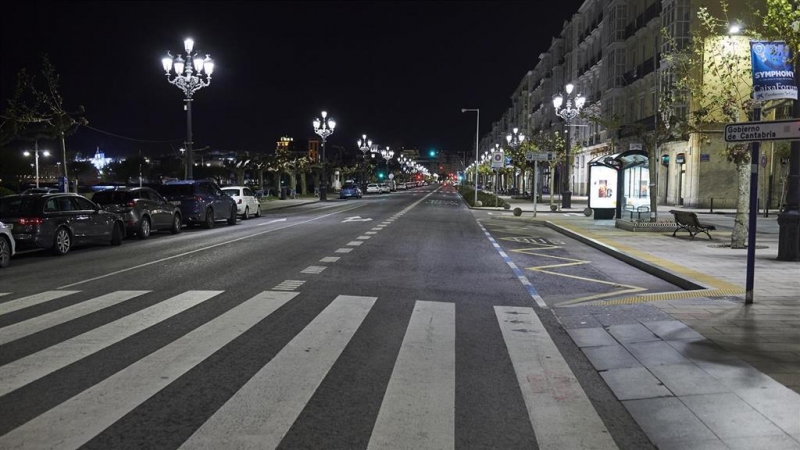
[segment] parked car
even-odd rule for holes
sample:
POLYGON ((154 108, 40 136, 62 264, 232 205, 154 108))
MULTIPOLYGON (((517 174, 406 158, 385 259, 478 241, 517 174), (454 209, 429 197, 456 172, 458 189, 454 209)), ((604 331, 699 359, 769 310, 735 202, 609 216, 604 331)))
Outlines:
POLYGON ((125 225, 118 215, 104 210, 98 205, 79 194, 67 193, 57 194, 35 194, 0 197, 0 219, 10 228, 18 249, 29 248, 51 249, 56 255, 66 255, 73 246, 95 242, 108 242, 112 245, 120 245, 125 232, 125 225))
POLYGON ((345 184, 342 188, 340 192, 340 199, 345 199, 349 197, 362 198, 362 191, 357 185, 353 183, 348 183, 350 184, 345 184))
POLYGON ((391 190, 388 184, 384 183, 379 183, 380 194, 381 193, 390 193, 391 191, 391 190))
POLYGON ((26 190, 22 192, 23 195, 38 194, 57 193, 61 192, 61 191, 55 188, 39 187, 35 187, 26 190))
POLYGON ((261 209, 259 200, 255 193, 249 187, 239 186, 227 186, 221 190, 233 198, 237 206, 237 212, 244 220, 249 219, 252 213, 257 217, 261 217, 261 209))
POLYGON ((158 193, 172 203, 180 208, 183 223, 190 227, 200 223, 206 228, 213 228, 216 220, 227 220, 229 225, 236 225, 238 207, 231 197, 223 192, 217 184, 211 181, 199 180, 185 180, 165 183, 157 188, 158 193))
POLYGON ((375 183, 369 183, 368 185, 367 183, 366 193, 369 194, 377 194, 381 193, 381 191, 379 185, 375 183))
POLYGON ((126 226, 129 235, 134 234, 140 239, 147 239, 153 230, 168 230, 173 234, 180 233, 182 225, 182 215, 179 207, 171 203, 153 189, 148 187, 137 187, 135 188, 107 189, 97 192, 92 196, 92 200, 106 210, 120 215, 126 226))
POLYGON ((398 191, 399 190, 406 190, 406 183, 404 182, 398 182, 396 187, 398 191))
POLYGON ((9 266, 11 257, 15 254, 15 241, 12 233, 8 226, 7 226, 2 222, 0 222, 0 268, 4 268, 9 266))

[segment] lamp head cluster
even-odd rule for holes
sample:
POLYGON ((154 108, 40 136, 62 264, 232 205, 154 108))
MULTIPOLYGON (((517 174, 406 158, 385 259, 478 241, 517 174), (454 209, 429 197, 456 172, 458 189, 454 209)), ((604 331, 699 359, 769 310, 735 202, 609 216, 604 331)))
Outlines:
POLYGON ((370 151, 372 147, 372 141, 371 139, 367 139, 367 135, 365 133, 360 140, 357 141, 359 149, 362 151, 362 154, 366 155, 366 153, 370 151))
POLYGON ((570 95, 574 89, 574 85, 570 83, 565 86, 566 96, 566 104, 564 104, 565 98, 559 92, 553 99, 553 103, 556 115, 568 122, 578 116, 585 103, 586 99, 583 95, 579 93, 572 98, 570 95))
POLYGON ((162 59, 162 65, 169 82, 183 90, 187 98, 191 98, 192 94, 196 91, 209 85, 214 71, 215 64, 213 59, 207 53, 205 57, 200 56, 199 53, 193 53, 194 42, 191 38, 187 38, 184 42, 184 46, 186 54, 186 59, 180 54, 174 57, 168 52, 166 56, 162 59), (174 78, 170 79, 173 74, 174 70, 174 78))
POLYGON ((518 128, 514 127, 511 133, 506 136, 507 141, 509 146, 513 148, 517 148, 524 142, 525 138, 524 134, 520 133, 518 128))
POLYGON ((331 118, 327 118, 327 111, 322 111, 321 114, 322 119, 316 118, 313 121, 313 125, 315 133, 319 135, 324 141, 333 133, 336 126, 336 122, 331 118))

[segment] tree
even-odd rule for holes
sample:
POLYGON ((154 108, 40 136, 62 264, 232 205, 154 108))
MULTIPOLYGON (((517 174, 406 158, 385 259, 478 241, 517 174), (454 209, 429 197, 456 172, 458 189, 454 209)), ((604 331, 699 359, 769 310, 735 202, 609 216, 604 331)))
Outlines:
POLYGON ((565 160, 566 148, 566 142, 561 133, 555 132, 549 132, 539 131, 531 138, 531 143, 541 150, 549 153, 553 153, 553 158, 547 162, 550 173, 549 185, 550 199, 550 209, 555 211, 558 207, 554 200, 553 192, 554 190, 555 168, 565 160))
MULTIPOLYGON (((665 52, 663 58, 674 75, 674 82, 665 96, 665 108, 678 104, 690 105, 689 113, 684 117, 671 117, 671 124, 677 124, 689 133, 697 134, 707 144, 713 135, 717 134, 721 124, 740 121, 747 118, 753 107, 749 47, 744 39, 727 35, 729 25, 727 1, 721 0, 720 7, 722 17, 715 17, 705 6, 698 9, 699 26, 686 50, 668 41, 671 51, 665 52)), ((747 217, 749 209, 750 160, 749 146, 742 143, 728 144, 724 148, 724 155, 728 161, 734 164, 737 175, 737 208, 731 240, 731 248, 744 248, 747 236, 747 217)))

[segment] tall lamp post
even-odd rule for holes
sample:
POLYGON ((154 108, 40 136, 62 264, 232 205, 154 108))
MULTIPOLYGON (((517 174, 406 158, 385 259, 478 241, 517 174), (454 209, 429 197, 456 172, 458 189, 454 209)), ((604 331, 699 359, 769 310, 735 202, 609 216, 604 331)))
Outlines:
MULTIPOLYGON (((35 141, 34 149, 35 183, 36 188, 40 188, 39 181, 39 155, 38 140, 35 141)), ((23 155, 27 157, 32 155, 29 151, 23 151, 23 155)), ((50 155, 49 151, 45 150, 41 154, 46 157, 50 155)))
POLYGON ((506 138, 508 145, 515 150, 524 142, 525 138, 524 134, 520 133, 518 127, 513 127, 512 132, 507 135, 506 138))
POLYGON ((193 179, 193 152, 191 107, 194 93, 210 84, 214 68, 214 60, 207 54, 204 58, 193 52, 194 41, 188 37, 184 42, 187 60, 183 59, 182 54, 174 57, 168 52, 166 57, 162 58, 162 64, 166 74, 168 82, 182 90, 185 96, 185 109, 187 113, 187 135, 185 144, 187 161, 186 178, 193 179), (172 69, 174 69, 174 77, 170 78, 172 69))
MULTIPOLYGON (((479 157, 479 125, 480 109, 472 109, 462 108, 461 113, 475 111, 476 113, 476 128, 475 151, 475 161, 477 165, 479 157)), ((478 197, 478 171, 476 166, 474 181, 474 201, 473 205, 477 207, 478 197)))
POLYGON ((389 172, 389 168, 388 161, 392 159, 394 155, 394 151, 390 150, 390 146, 387 146, 386 149, 381 150, 381 155, 385 160, 386 161, 387 177, 388 179, 389 172))
POLYGON ((366 134, 364 134, 361 139, 357 140, 360 151, 362 151, 363 158, 362 159, 362 178, 361 182, 362 186, 366 185, 365 178, 366 154, 370 152, 372 145, 372 140, 368 139, 366 134))
POLYGON ((327 201, 327 196, 326 191, 327 187, 325 150, 326 148, 326 139, 332 134, 333 134, 336 123, 332 118, 327 118, 327 112, 322 110, 321 114, 322 120, 315 118, 313 122, 314 132, 322 138, 322 176, 320 192, 320 201, 327 201))
POLYGON ((562 208, 571 208, 571 202, 570 163, 570 146, 571 148, 570 125, 572 120, 577 117, 585 102, 585 98, 579 93, 573 97, 569 97, 574 89, 574 85, 570 83, 565 86, 566 96, 566 104, 564 104, 564 97, 560 93, 553 98, 553 103, 555 110, 555 114, 563 119, 566 125, 566 131, 565 157, 562 186, 562 208))

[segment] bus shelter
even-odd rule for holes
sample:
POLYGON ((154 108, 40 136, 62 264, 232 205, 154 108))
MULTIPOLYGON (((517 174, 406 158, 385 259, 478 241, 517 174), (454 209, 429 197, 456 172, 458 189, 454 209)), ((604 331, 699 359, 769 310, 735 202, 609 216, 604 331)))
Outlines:
POLYGON ((648 207, 650 203, 649 159, 646 152, 639 150, 630 150, 625 152, 615 154, 598 156, 588 163, 589 171, 589 192, 588 205, 593 211, 594 218, 598 220, 618 218, 622 217, 622 209, 628 209, 635 210, 641 206, 648 207))

